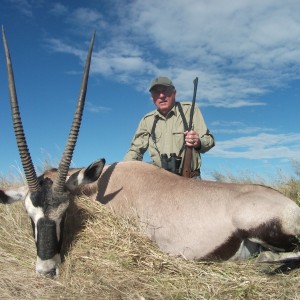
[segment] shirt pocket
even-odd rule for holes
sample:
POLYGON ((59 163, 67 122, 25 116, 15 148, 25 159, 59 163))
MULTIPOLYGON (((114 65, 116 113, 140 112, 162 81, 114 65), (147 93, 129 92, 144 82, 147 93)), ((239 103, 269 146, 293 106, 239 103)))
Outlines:
POLYGON ((172 134, 174 143, 178 149, 178 151, 179 151, 184 142, 184 136, 183 131, 179 131, 175 129, 173 131, 172 129, 172 134))

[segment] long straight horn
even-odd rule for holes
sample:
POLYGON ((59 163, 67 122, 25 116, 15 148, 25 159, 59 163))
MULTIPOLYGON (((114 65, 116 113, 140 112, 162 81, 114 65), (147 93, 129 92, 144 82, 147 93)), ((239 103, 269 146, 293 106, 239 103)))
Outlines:
POLYGON ((8 76, 8 84, 9 88, 11 109, 14 129, 16 139, 18 147, 21 160, 25 174, 26 179, 30 190, 32 192, 39 190, 40 188, 37 177, 31 158, 28 148, 24 132, 19 110, 14 78, 11 60, 3 25, 2 27, 2 36, 4 45, 6 60, 8 76))
POLYGON ((64 186, 67 175, 72 158, 78 135, 81 123, 85 100, 87 88, 89 73, 91 59, 94 41, 95 37, 95 32, 90 44, 88 53, 84 72, 79 96, 76 109, 73 120, 67 143, 62 157, 59 166, 58 170, 58 174, 55 181, 53 185, 53 190, 60 192, 64 191, 64 186))

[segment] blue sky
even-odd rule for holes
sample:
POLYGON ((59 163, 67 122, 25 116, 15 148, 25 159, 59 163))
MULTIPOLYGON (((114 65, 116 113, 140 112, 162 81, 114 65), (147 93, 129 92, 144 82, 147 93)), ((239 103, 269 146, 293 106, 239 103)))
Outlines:
MULTIPOLYGON (((57 165, 65 145, 78 96, 88 45, 94 30, 96 35, 85 110, 80 134, 74 154, 72 166, 77 167, 85 166, 101 157, 105 157, 108 163, 122 160, 128 148, 139 121, 144 114, 155 109, 147 89, 152 78, 158 75, 170 76, 177 88, 177 100, 191 100, 193 91, 193 78, 199 77, 197 103, 201 109, 208 127, 215 136, 217 143, 214 149, 203 155, 203 178, 210 178, 212 172, 257 176, 269 179, 277 178, 278 173, 288 176, 293 175, 293 161, 300 161, 299 97, 300 93, 300 2, 296 0, 212 0, 134 1, 106 0, 64 1, 60 2, 41 0, 1 0, 0 20, 4 27, 12 59, 19 103, 25 132, 33 161, 39 170, 45 162, 57 165)), ((0 74, 0 175, 7 176, 21 168, 12 126, 8 97, 7 78, 3 47, 0 47, 0 74)))

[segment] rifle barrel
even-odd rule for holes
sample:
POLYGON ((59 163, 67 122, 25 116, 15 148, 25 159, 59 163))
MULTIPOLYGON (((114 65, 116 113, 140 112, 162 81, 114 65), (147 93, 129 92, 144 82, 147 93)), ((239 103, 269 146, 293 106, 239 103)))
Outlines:
POLYGON ((197 91, 198 81, 198 77, 196 77, 193 82, 194 86, 193 98, 192 103, 190 114, 190 121, 188 129, 189 132, 192 128, 192 124, 193 120, 194 110, 195 103, 197 91))

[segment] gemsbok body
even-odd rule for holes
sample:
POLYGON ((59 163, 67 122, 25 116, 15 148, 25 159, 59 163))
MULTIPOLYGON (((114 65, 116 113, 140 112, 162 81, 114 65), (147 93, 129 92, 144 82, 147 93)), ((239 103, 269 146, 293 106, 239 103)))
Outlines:
POLYGON ((84 178, 84 170, 71 176, 66 185, 69 190, 76 193, 81 192, 92 197, 101 203, 110 206, 116 214, 135 218, 142 229, 163 251, 175 255, 181 255, 188 259, 218 259, 222 260, 235 259, 244 259, 260 251, 261 247, 271 249, 275 251, 294 251, 299 244, 297 237, 300 233, 300 209, 293 201, 271 188, 259 185, 224 183, 184 178, 147 163, 134 161, 130 162, 121 162, 105 167, 100 177, 94 184, 75 189, 78 182, 75 177, 80 174, 79 178, 84 178))
POLYGON ((94 37, 89 50, 82 87, 69 139, 58 169, 47 172, 37 178, 33 167, 20 120, 9 54, 3 30, 3 38, 6 51, 13 116, 16 137, 28 185, 16 189, 0 190, 0 202, 6 204, 24 200, 27 212, 32 221, 37 250, 36 271, 41 274, 53 276, 58 274, 64 218, 72 196, 83 193, 102 204, 110 207, 117 215, 135 218, 142 231, 146 233, 162 250, 172 255, 180 255, 188 259, 215 259, 219 260, 244 259, 258 252, 263 248, 278 252, 297 251, 299 244, 298 237, 300 233, 300 208, 291 200, 273 189, 261 185, 222 183, 184 178, 147 163, 137 161, 116 163, 105 167, 105 159, 96 161, 86 168, 74 170, 69 168, 80 125, 77 120, 81 118, 87 85, 88 73, 94 37))

